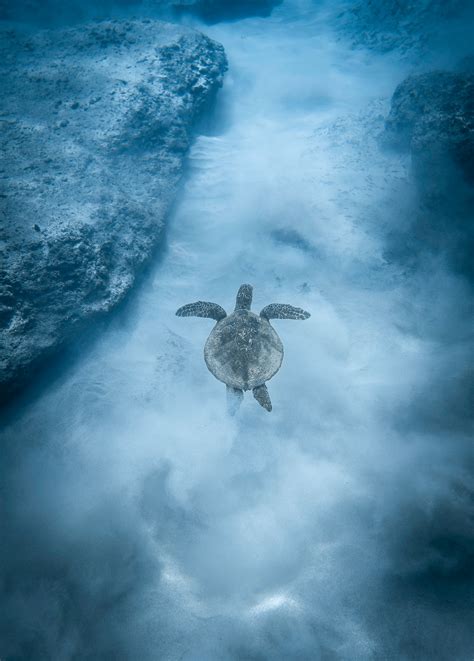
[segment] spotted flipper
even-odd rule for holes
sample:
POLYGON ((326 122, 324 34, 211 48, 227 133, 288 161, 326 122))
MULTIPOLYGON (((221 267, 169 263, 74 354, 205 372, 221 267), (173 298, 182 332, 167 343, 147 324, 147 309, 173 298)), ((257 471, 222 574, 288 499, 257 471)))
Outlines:
POLYGON ((176 315, 181 317, 192 316, 215 319, 217 321, 224 319, 227 315, 226 311, 219 305, 211 302, 198 301, 194 303, 188 304, 181 307, 177 310, 176 315))
POLYGON ((269 393, 267 388, 265 384, 257 387, 253 389, 253 394, 255 398, 261 406, 270 412, 272 409, 272 405, 269 393))
POLYGON ((286 319, 303 320, 308 319, 311 315, 306 310, 286 304, 271 304, 264 307, 260 313, 261 317, 268 320, 271 319, 286 319))

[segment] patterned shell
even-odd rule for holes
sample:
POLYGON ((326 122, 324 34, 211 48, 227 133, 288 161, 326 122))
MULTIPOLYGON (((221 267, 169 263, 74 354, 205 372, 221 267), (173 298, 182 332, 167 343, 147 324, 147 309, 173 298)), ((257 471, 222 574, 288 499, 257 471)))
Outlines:
POLYGON ((208 368, 216 378, 230 386, 245 390, 249 390, 266 382, 279 370, 283 359, 283 346, 279 337, 268 321, 253 313, 246 310, 238 310, 216 324, 205 345, 204 356, 208 368))

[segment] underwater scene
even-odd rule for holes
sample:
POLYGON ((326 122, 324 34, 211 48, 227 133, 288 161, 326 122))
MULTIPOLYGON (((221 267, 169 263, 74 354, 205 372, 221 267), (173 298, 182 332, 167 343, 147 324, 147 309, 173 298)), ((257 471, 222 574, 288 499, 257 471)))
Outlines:
POLYGON ((17 0, 0 0, 1 91, 0 450, 0 661, 473 661, 474 657, 473 249, 474 245, 474 6, 466 0, 17 0))

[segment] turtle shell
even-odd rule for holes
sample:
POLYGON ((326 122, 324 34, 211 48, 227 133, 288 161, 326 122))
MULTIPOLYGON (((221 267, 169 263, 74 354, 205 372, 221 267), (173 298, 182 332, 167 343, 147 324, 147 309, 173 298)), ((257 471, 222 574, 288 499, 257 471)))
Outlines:
POLYGON ((240 310, 233 313, 216 324, 207 341, 204 350, 204 356, 208 368, 217 379, 232 387, 247 390, 253 389, 269 380, 280 368, 284 354, 282 342, 277 334, 268 321, 247 310, 240 310))

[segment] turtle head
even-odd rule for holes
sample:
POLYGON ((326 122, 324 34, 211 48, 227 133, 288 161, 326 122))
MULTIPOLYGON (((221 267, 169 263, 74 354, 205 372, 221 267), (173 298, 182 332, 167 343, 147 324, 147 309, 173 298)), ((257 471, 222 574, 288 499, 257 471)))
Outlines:
POLYGON ((248 284, 244 284, 240 286, 237 294, 235 310, 250 310, 252 301, 252 297, 253 287, 248 284))

